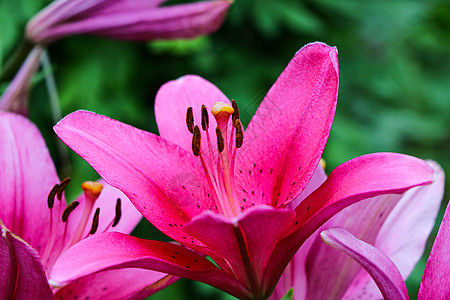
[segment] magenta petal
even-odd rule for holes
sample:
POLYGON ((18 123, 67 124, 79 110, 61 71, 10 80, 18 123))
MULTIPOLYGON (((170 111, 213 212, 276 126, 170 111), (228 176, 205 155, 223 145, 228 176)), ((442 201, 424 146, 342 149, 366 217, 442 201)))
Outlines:
POLYGON ((0 111, 6 111, 18 113, 24 115, 28 115, 28 98, 30 81, 40 65, 40 59, 42 51, 42 47, 36 46, 30 53, 18 72, 3 94, 0 99, 0 111))
POLYGON ((228 262, 231 268, 241 282, 245 282, 253 292, 256 297, 258 293, 263 292, 261 288, 263 276, 267 262, 276 244, 295 215, 293 211, 273 208, 268 206, 259 206, 254 208, 247 210, 231 222, 222 216, 216 214, 206 213, 193 220, 191 223, 185 225, 185 230, 202 242, 212 251, 228 262))
MULTIPOLYGON (((439 165, 432 161, 427 161, 435 171, 436 176, 434 182, 429 185, 416 187, 404 193, 401 199, 391 212, 379 231, 375 241, 363 240, 372 244, 377 248, 384 252, 396 265, 405 280, 410 274, 424 252, 425 246, 431 231, 433 228, 443 195, 444 189, 444 174, 439 165)), ((361 270, 346 293, 346 296, 355 297, 372 294, 374 299, 382 297, 380 292, 367 273, 361 270)), ((369 204, 366 200, 355 205, 369 204)), ((353 210, 354 204, 344 210, 353 210)), ((350 232, 360 239, 363 239, 352 231, 350 232)), ((353 211, 354 215, 358 214, 358 211, 353 211)), ((383 213, 380 209, 379 214, 383 213)))
POLYGON ((166 141, 158 136, 137 129, 106 117, 89 112, 79 111, 69 115, 59 122, 54 128, 59 137, 70 147, 85 159, 100 175, 105 181, 124 192, 140 212, 159 229, 174 239, 184 243, 186 234, 181 231, 181 225, 189 221, 204 210, 216 210, 215 206, 207 195, 209 191, 209 187, 200 164, 196 157, 177 146, 166 141))
MULTIPOLYGON (((0 217, 8 228, 25 240, 42 255, 42 251, 52 235, 58 238, 62 232, 50 232, 50 213, 47 202, 49 192, 59 180, 54 166, 44 141, 37 127, 24 117, 11 113, 0 112, 0 169, 5 171, 0 172, 0 192, 2 199, 0 203, 0 217)), ((55 205, 54 216, 58 211, 60 205, 55 205)))
POLYGON ((0 299, 55 299, 51 289, 48 284, 44 269, 37 252, 30 246, 20 238, 6 229, 0 219, 1 230, 0 241, 0 299))
POLYGON ((337 167, 323 184, 296 208, 297 215, 295 228, 297 228, 291 235, 286 237, 278 244, 270 261, 265 275, 266 284, 272 284, 274 278, 280 278, 283 269, 288 263, 291 258, 306 239, 326 221, 344 208, 361 200, 384 194, 401 193, 413 187, 433 183, 434 171, 425 161, 406 155, 391 153, 376 153, 355 158, 337 167))
MULTIPOLYGON (((186 113, 188 107, 192 107, 194 115, 194 123, 201 126, 201 106, 204 104, 207 108, 209 113, 213 105, 217 102, 229 103, 228 99, 218 88, 208 81, 196 75, 187 75, 175 80, 165 83, 159 90, 156 96, 155 103, 155 116, 160 136, 171 142, 180 146, 191 153, 192 149, 192 136, 187 127, 186 122, 186 113)), ((216 136, 215 129, 217 126, 215 118, 209 117, 211 131, 210 136, 213 145, 216 146, 216 136)), ((206 145, 206 137, 202 130, 203 135, 201 139, 204 139, 206 145)))
POLYGON ((396 193, 401 193, 413 187, 432 183, 434 178, 434 170, 424 161, 417 158, 405 155, 393 153, 375 153, 358 157, 347 162, 339 166, 333 171, 325 182, 296 208, 298 222, 300 223, 296 226, 303 226, 311 228, 311 233, 332 216, 345 207, 353 203, 378 195, 396 193))
POLYGON ((336 227, 322 232, 321 235, 325 243, 339 250, 348 255, 360 264, 372 277, 376 283, 385 299, 397 300, 404 300, 409 299, 405 284, 399 271, 395 265, 383 252, 372 246, 357 239, 345 230, 341 228, 336 227))
POLYGON ((56 282, 64 283, 101 271, 126 268, 142 268, 171 274, 203 282, 223 290, 239 298, 248 298, 248 292, 236 279, 218 268, 205 257, 182 246, 164 242, 144 240, 116 232, 110 232, 93 236, 78 243, 66 251, 55 264, 51 274, 51 279, 56 282))
MULTIPOLYGON (((325 299, 341 299, 351 284, 355 277, 361 269, 360 265, 354 261, 348 256, 335 249, 331 249, 317 236, 309 253, 306 259, 306 267, 308 282, 308 293, 306 299, 316 300, 325 299)), ((381 228, 389 214, 402 197, 402 195, 392 194, 365 199, 346 208, 337 214, 321 227, 314 235, 319 232, 335 226, 342 227, 360 240, 373 245, 381 228)), ((372 294, 364 288, 364 293, 363 298, 372 299, 377 299, 381 297, 378 288, 375 286, 376 291, 372 294)), ((390 242, 396 244, 400 243, 402 239, 398 235, 395 241, 391 240, 390 242)))
POLYGON ((139 6, 130 5, 124 5, 121 10, 104 10, 100 9, 97 13, 94 8, 84 16, 82 14, 70 20, 49 27, 34 39, 43 42, 49 42, 67 36, 78 34, 90 34, 104 36, 117 39, 145 41, 155 39, 189 38, 213 32, 222 24, 230 4, 230 1, 205 1, 187 4, 156 8, 152 7, 147 7, 143 9, 139 6))
POLYGON ((125 268, 123 269, 116 269, 97 273, 80 278, 57 291, 56 295, 58 299, 85 299, 87 296, 90 300, 95 294, 95 299, 142 299, 149 296, 175 282, 179 277, 174 276, 150 270, 134 268, 125 268))
POLYGON ((425 269, 419 291, 418 299, 424 300, 429 299, 449 299, 450 295, 450 257, 449 253, 450 237, 450 205, 448 205, 446 210, 432 249, 428 260, 425 269))
POLYGON ((299 50, 269 91, 250 123, 244 135, 244 144, 238 152, 236 167, 243 170, 243 174, 236 172, 238 182, 252 190, 265 192, 266 198, 258 196, 251 199, 256 204, 269 204, 273 206, 281 206, 291 201, 298 196, 310 179, 320 159, 329 134, 335 111, 338 88, 338 73, 337 50, 322 43, 311 43, 299 50))

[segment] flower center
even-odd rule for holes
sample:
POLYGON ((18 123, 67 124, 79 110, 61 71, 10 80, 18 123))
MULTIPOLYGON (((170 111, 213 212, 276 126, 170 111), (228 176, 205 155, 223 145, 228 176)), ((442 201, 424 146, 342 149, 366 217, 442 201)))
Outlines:
MULTIPOLYGON (((80 201, 74 201, 64 207, 62 194, 70 181, 68 177, 59 184, 56 184, 50 192, 47 201, 50 213, 50 238, 41 254, 42 260, 49 274, 52 267, 57 257, 70 247, 91 234, 95 234, 99 226, 100 207, 97 207, 92 218, 91 227, 89 232, 83 236, 89 223, 89 218, 92 213, 95 202, 100 195, 103 187, 101 183, 86 181, 81 185, 85 198, 84 205, 80 205, 80 201), (74 211, 82 206, 81 215, 74 218, 74 211), (62 214, 55 219, 54 214, 62 214), (59 202, 55 203, 55 196, 59 202), (78 224, 71 224, 76 221, 78 224)), ((117 198, 116 207, 116 214, 114 219, 105 227, 104 232, 111 227, 115 227, 119 222, 121 215, 121 200, 117 198)))
POLYGON ((213 151, 214 148, 212 144, 209 132, 209 116, 205 105, 202 105, 201 114, 201 124, 202 130, 206 139, 206 145, 202 146, 202 134, 199 127, 194 123, 192 108, 188 108, 186 116, 186 122, 188 129, 192 134, 192 150, 194 155, 199 157, 202 165, 205 176, 214 194, 216 206, 220 213, 228 217, 232 217, 237 215, 239 206, 235 192, 234 183, 234 166, 237 149, 242 146, 243 138, 243 134, 242 125, 239 119, 239 111, 236 101, 232 99, 232 105, 222 102, 218 102, 212 107, 211 112, 215 119, 217 124, 215 130, 217 147, 217 151, 213 151), (231 128, 229 128, 230 118, 232 116, 231 128))

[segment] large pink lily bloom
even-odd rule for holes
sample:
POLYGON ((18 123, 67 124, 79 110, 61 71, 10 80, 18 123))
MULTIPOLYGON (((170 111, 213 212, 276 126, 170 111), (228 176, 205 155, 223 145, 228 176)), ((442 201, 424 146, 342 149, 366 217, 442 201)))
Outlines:
POLYGON ((217 30, 222 23, 231 2, 226 0, 204 1, 187 4, 159 7, 163 0, 56 0, 32 19, 27 25, 26 32, 28 39, 36 44, 45 44, 67 36, 82 34, 88 34, 123 40, 135 40, 144 41, 156 39, 190 38, 211 33, 217 30))
POLYGON ((244 133, 235 101, 231 103, 225 95, 211 83, 197 76, 186 76, 166 84, 158 92, 155 104, 156 119, 161 136, 142 131, 109 118, 85 111, 72 112, 53 128, 62 140, 92 165, 107 182, 123 191, 143 215, 159 229, 182 245, 143 240, 116 233, 111 233, 83 241, 64 254, 53 270, 52 276, 60 282, 95 271, 126 267, 138 267, 161 271, 204 282, 242 299, 263 299, 270 296, 289 261, 310 235, 332 216, 344 208, 361 200, 385 194, 401 193, 413 187, 433 183, 434 171, 425 161, 405 155, 390 153, 379 153, 362 156, 349 161, 336 168, 322 185, 307 197, 293 210, 286 206, 305 190, 318 164, 328 137, 335 111, 338 89, 338 71, 337 50, 322 43, 312 43, 303 47, 294 57, 269 91, 244 133), (105 256, 103 249, 114 246, 114 255, 105 256), (83 264, 83 268, 71 268, 83 264))
MULTIPOLYGON (((293 299, 297 300, 310 299, 316 300, 325 299, 379 299, 383 298, 379 290, 369 275, 359 265, 346 255, 325 245, 320 236, 321 231, 338 226, 346 229, 359 239, 373 245, 384 252, 395 264, 400 271, 403 279, 407 278, 422 255, 429 235, 433 227, 443 195, 444 187, 444 174, 441 168, 435 162, 429 161, 430 166, 435 170, 436 178, 431 185, 421 186, 411 189, 402 194, 388 194, 365 200, 346 208, 337 214, 312 235, 296 254, 287 267, 270 299, 280 299, 287 293, 289 289, 293 287, 293 299)), ((322 167, 318 169, 308 185, 314 189, 313 185, 318 186, 327 179, 322 167)), ((293 205, 302 198, 294 200, 288 205, 293 205)))
POLYGON ((16 114, 0 112, 0 192, 2 196, 0 202, 0 222, 2 234, 0 238, 0 299, 52 299, 56 297, 60 299, 83 299, 95 296, 110 299, 125 298, 135 294, 146 296, 173 282, 176 278, 162 273, 139 269, 117 270, 113 272, 92 273, 75 281, 69 279, 65 285, 56 284, 50 275, 56 260, 68 249, 87 237, 113 231, 130 233, 142 217, 123 193, 105 183, 93 182, 86 182, 82 185, 84 193, 66 208, 63 191, 67 181, 60 182, 44 141, 37 128, 27 119, 16 114), (73 211, 75 203, 79 204, 73 211))
MULTIPOLYGON (((396 265, 382 250, 360 240, 344 229, 339 227, 334 227, 321 233, 323 240, 328 244, 346 254, 360 264, 374 280, 385 299, 402 300, 409 299, 405 284, 403 280, 401 272, 396 265)), ((450 299, 450 257, 449 253, 450 233, 450 205, 448 205, 442 222, 425 268, 419 290, 418 300, 429 300, 434 299, 439 300, 450 299)))

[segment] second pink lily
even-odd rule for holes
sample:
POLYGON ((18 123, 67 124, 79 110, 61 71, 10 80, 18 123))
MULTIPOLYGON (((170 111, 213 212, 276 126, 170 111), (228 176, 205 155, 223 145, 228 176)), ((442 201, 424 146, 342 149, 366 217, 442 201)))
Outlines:
POLYGON ((311 43, 299 50, 267 94, 245 132, 239 119, 237 104, 231 101, 211 83, 197 76, 186 76, 164 85, 157 94, 155 108, 160 137, 93 113, 81 111, 69 115, 55 126, 55 130, 61 139, 91 164, 107 182, 123 191, 143 215, 159 229, 182 245, 142 240, 117 233, 111 233, 80 242, 63 256, 73 257, 56 263, 51 276, 60 282, 95 271, 106 270, 127 266, 152 269, 205 282, 242 299, 265 299, 272 293, 283 271, 293 256, 311 234, 336 213, 353 203, 382 194, 401 193, 413 187, 433 183, 434 171, 425 161, 405 155, 390 153, 379 153, 362 156, 349 161, 336 168, 322 185, 309 195, 293 210, 286 205, 307 190, 307 186, 317 167, 328 137, 335 111, 338 89, 338 69, 337 50, 322 43, 311 43), (105 258, 105 248, 115 253, 105 258), (210 262, 204 255, 211 257, 215 263, 210 262), (84 268, 72 268, 82 264, 84 268))
POLYGON ((144 297, 175 281, 176 277, 152 271, 137 269, 117 270, 110 272, 91 273, 83 278, 68 279, 64 284, 58 284, 51 276, 55 261, 68 249, 84 239, 88 239, 102 232, 114 231, 130 233, 142 217, 131 204, 124 194, 105 183, 94 182, 85 182, 82 186, 84 193, 71 204, 66 206, 63 193, 68 181, 60 182, 44 141, 37 128, 28 119, 12 113, 0 112, 0 205, 0 299, 54 299, 55 297, 67 299, 102 297, 113 299, 132 296, 136 294, 144 297))

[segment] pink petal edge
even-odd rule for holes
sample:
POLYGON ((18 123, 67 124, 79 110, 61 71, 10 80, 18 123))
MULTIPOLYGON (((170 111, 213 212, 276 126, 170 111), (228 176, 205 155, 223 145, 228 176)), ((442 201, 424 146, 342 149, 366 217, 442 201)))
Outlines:
POLYGON ((376 248, 355 238, 355 237, 342 228, 336 227, 322 232, 321 236, 324 242, 348 255, 360 264, 372 277, 376 283, 385 299, 396 300, 404 300, 409 299, 406 286, 400 273, 393 262, 382 252, 376 248))

